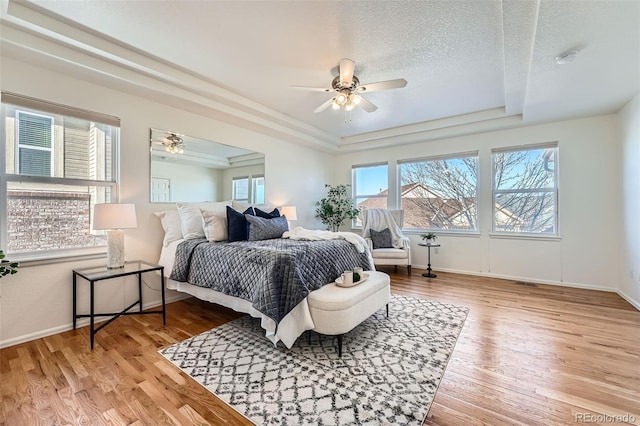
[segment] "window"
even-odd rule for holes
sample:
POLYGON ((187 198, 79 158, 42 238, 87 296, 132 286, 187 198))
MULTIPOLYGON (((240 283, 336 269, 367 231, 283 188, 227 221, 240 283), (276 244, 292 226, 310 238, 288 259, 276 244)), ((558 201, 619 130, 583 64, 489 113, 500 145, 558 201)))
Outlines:
POLYGON ((456 156, 404 161, 399 163, 399 190, 401 202, 401 207, 404 211, 404 227, 412 229, 431 230, 477 231, 477 192, 478 170, 478 152, 460 154, 456 156))
MULTIPOLYGON (((366 208, 377 208, 386 209, 388 205, 388 164, 369 164, 371 165, 352 166, 352 187, 353 197, 357 208, 361 209, 366 208)), ((357 217, 354 221, 353 226, 358 227, 362 226, 361 220, 357 217)))
POLYGON ((119 119, 3 92, 0 117, 2 125, 0 152, 2 159, 0 170, 0 243, 9 253, 49 257, 75 249, 106 245, 103 231, 92 231, 91 224, 93 206, 98 203, 115 202, 117 189, 115 152, 118 145, 119 131, 119 119))
POLYGON ((237 177, 232 179, 232 199, 234 200, 249 203, 249 177, 237 177))
POLYGON ((510 149, 492 150, 493 170, 494 175, 493 184, 493 232, 546 234, 557 235, 557 201, 558 197, 557 178, 557 143, 510 149))
POLYGON ((241 202, 253 204, 264 204, 265 200, 265 194, 264 190, 265 186, 265 182, 264 175, 252 175, 248 176, 236 177, 232 178, 232 199, 241 202))
POLYGON ((265 200, 265 195, 264 191, 265 185, 265 181, 264 176, 259 176, 255 175, 257 176, 252 176, 252 181, 251 194, 252 204, 264 204, 265 200))

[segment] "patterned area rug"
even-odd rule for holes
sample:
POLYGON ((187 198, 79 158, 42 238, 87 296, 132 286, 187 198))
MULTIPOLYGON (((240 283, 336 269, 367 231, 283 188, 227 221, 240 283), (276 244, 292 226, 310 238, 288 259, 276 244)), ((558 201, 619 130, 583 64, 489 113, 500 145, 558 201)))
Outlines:
POLYGON ((305 332, 290 350, 280 346, 276 347, 266 339, 258 320, 246 316, 164 349, 159 352, 206 388, 256 424, 301 425, 421 425, 427 414, 468 312, 467 308, 392 294, 388 319, 383 308, 344 337, 342 359, 337 356, 337 339, 312 333, 311 345, 305 332))

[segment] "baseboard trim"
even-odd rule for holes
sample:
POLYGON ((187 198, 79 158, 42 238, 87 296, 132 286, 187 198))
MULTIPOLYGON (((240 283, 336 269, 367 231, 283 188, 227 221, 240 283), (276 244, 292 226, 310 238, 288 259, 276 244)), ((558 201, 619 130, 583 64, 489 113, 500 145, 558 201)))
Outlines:
MULTIPOLYGON (((517 281, 522 281, 534 283, 584 289, 611 292, 618 292, 618 290, 610 287, 597 286, 579 283, 574 283, 562 281, 544 280, 527 277, 515 276, 475 271, 468 271, 438 267, 437 271, 468 275, 480 276, 484 277, 510 280, 517 281)), ((415 268, 420 269, 426 269, 426 266, 418 265, 414 265, 415 268)))
POLYGON ((617 293, 624 299, 629 303, 636 309, 640 312, 640 302, 637 301, 627 294, 620 290, 617 290, 617 293))
MULTIPOLYGON (((72 322, 55 327, 4 340, 0 341, 0 349, 12 346, 34 340, 56 334, 71 330, 74 328, 72 322)), ((165 299, 166 304, 189 298, 192 296, 178 293, 165 299)), ((145 310, 163 305, 160 300, 143 304, 143 309, 145 310)), ((77 328, 89 325, 89 318, 84 318, 77 321, 76 328, 77 328)), ((95 324, 109 320, 109 318, 101 318, 95 320, 95 324)))

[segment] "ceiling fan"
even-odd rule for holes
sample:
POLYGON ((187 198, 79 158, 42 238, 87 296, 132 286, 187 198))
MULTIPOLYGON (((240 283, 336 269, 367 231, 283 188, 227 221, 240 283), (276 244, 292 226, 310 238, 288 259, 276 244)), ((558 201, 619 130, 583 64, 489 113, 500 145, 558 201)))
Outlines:
POLYGON ((397 79, 365 84, 361 85, 357 76, 354 76, 355 62, 349 59, 341 59, 339 65, 339 71, 340 75, 334 78, 330 88, 320 88, 301 86, 290 86, 293 88, 305 90, 328 92, 338 92, 335 96, 322 104, 314 110, 314 113, 319 113, 331 106, 333 109, 340 110, 351 111, 358 105, 368 112, 373 112, 377 110, 377 106, 364 98, 361 94, 371 92, 405 87, 408 82, 404 79, 397 79))
POLYGON ((152 139, 152 144, 160 145, 164 147, 166 152, 173 154, 182 154, 185 148, 185 144, 182 137, 175 133, 169 133, 169 135, 161 139, 161 141, 153 141, 152 139))

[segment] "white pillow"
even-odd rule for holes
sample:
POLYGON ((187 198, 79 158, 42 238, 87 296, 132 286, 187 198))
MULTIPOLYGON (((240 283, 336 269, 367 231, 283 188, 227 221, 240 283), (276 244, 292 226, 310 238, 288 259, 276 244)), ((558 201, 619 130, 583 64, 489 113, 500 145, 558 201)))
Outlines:
POLYGON ((241 212, 245 211, 247 208, 251 207, 258 208, 264 211, 272 211, 275 207, 265 204, 257 204, 253 205, 247 204, 243 202, 232 200, 232 205, 231 205, 234 210, 241 212))
POLYGON ((168 246, 171 242, 182 239, 183 237, 181 226, 181 221, 180 216, 177 209, 176 209, 166 211, 158 212, 153 213, 160 218, 164 233, 163 246, 168 246))
POLYGON ((201 238, 205 237, 203 222, 203 217, 199 209, 215 211, 222 211, 226 213, 226 207, 231 205, 231 201, 224 201, 222 202, 183 203, 177 203, 178 212, 180 216, 182 232, 184 239, 190 239, 201 238))
POLYGON ((227 216, 226 211, 207 210, 201 209, 201 213, 203 218, 203 224, 205 236, 209 242, 213 242, 228 241, 228 235, 227 216))
POLYGON ((246 210, 246 209, 250 207, 250 205, 236 200, 232 200, 232 208, 237 211, 242 212, 246 210))

